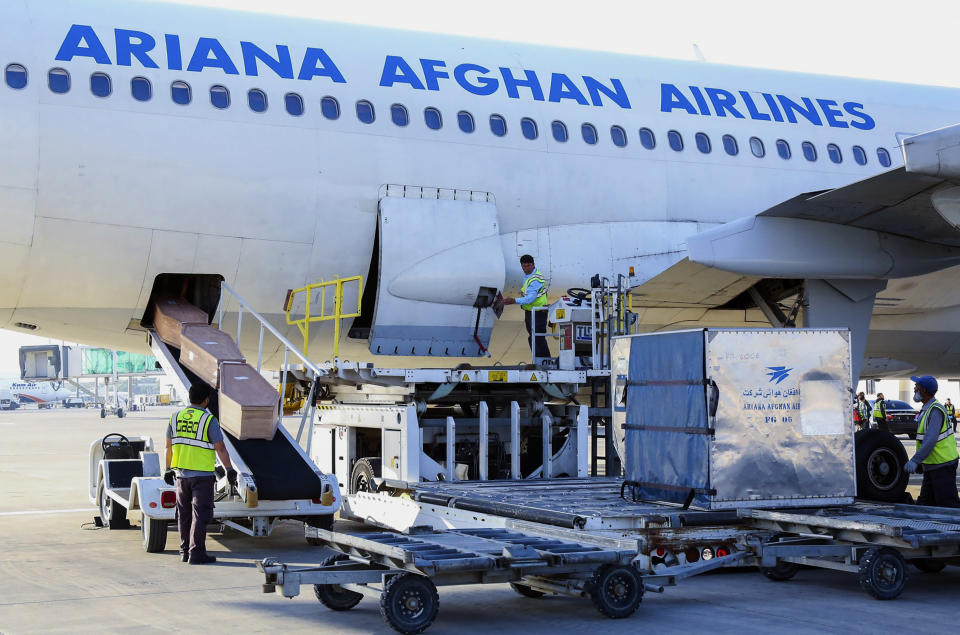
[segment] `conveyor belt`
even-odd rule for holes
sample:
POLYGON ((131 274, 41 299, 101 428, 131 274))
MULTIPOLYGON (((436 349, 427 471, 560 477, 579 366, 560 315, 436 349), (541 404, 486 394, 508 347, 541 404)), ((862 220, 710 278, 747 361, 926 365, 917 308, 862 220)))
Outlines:
POLYGON ((252 473, 257 485, 258 499, 263 500, 296 500, 321 498, 322 482, 313 468, 291 444, 290 439, 278 430, 272 440, 253 439, 239 440, 224 430, 224 434, 229 440, 252 473))

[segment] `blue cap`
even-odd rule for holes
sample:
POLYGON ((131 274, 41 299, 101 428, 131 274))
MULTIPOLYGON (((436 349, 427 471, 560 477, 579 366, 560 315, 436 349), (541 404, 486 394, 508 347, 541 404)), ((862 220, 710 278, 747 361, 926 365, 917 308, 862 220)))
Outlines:
POLYGON ((916 384, 925 390, 928 394, 934 395, 938 390, 938 382, 934 377, 927 375, 922 376, 911 376, 911 380, 916 384))

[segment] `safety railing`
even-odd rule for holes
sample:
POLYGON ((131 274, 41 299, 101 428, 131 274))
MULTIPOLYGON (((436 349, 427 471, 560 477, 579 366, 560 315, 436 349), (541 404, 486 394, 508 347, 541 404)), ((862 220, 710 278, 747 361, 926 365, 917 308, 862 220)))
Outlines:
MULTIPOLYGON (((269 332, 283 347, 283 363, 281 367, 281 383, 278 397, 285 398, 287 381, 294 364, 300 366, 311 383, 311 389, 303 409, 300 425, 296 437, 298 443, 302 443, 301 439, 307 427, 307 422, 312 420, 315 404, 316 378, 329 373, 308 358, 306 351, 302 351, 285 337, 278 329, 259 313, 236 292, 225 280, 221 285, 221 298, 218 310, 218 328, 222 329, 228 297, 237 303, 236 343, 240 345, 245 313, 249 314, 259 325, 258 349, 256 366, 257 372, 261 371, 263 361, 264 339, 269 332)), ((306 441, 306 451, 309 456, 312 436, 308 433, 306 441)))
POLYGON ((287 325, 297 325, 304 339, 303 350, 308 355, 310 323, 333 320, 334 324, 334 332, 333 357, 338 359, 340 335, 340 323, 342 319, 360 317, 363 288, 362 276, 354 276, 346 278, 336 278, 332 280, 313 283, 297 289, 288 290, 284 304, 285 317, 287 325), (357 282, 357 296, 356 311, 348 313, 343 312, 344 285, 357 282), (305 298, 304 302, 305 306, 303 316, 299 318, 291 318, 291 312, 298 294, 304 294, 305 298), (319 290, 320 308, 319 314, 313 315, 312 310, 312 301, 314 292, 319 290), (333 309, 331 313, 327 313, 327 293, 330 289, 333 294, 333 309))

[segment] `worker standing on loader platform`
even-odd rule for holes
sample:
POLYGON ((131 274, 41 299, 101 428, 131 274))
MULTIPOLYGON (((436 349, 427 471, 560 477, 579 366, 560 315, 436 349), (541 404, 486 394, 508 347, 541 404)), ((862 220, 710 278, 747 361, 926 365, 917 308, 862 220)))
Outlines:
POLYGON ((956 483, 956 476, 958 461, 958 452, 952 425, 943 406, 934 397, 938 389, 938 384, 935 378, 929 375, 910 377, 915 383, 914 401, 924 403, 918 418, 918 424, 916 436, 916 454, 903 467, 909 474, 920 469, 923 475, 923 481, 917 504, 930 506, 960 508, 960 504, 956 483))
POLYGON ((215 456, 219 457, 226 470, 227 479, 231 486, 235 486, 237 475, 231 464, 218 421, 208 410, 210 387, 197 381, 189 389, 190 406, 172 415, 167 429, 166 468, 164 479, 171 486, 176 475, 176 515, 180 538, 180 548, 181 560, 190 564, 205 564, 215 562, 216 558, 205 551, 206 524, 213 520, 215 478, 215 456))
MULTIPOLYGON (((504 298, 504 305, 520 304, 525 313, 525 324, 528 335, 528 345, 534 350, 531 340, 533 331, 532 326, 536 327, 535 332, 542 333, 546 331, 547 325, 547 310, 533 311, 534 308, 544 307, 548 304, 547 293, 547 287, 545 279, 535 264, 534 259, 529 253, 520 257, 520 264, 525 276, 521 285, 521 297, 515 298, 504 298), (535 313, 536 319, 532 321, 530 313, 535 313)), ((544 337, 540 336, 536 338, 535 353, 536 358, 550 358, 550 352, 544 337)))

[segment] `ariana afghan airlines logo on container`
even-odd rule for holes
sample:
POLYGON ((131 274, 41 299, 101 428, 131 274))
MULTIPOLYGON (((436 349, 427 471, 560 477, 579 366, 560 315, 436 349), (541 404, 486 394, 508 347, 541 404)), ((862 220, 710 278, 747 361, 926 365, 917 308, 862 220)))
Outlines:
POLYGON ((766 368, 772 372, 766 373, 770 378, 770 382, 780 383, 788 377, 790 372, 794 369, 783 366, 774 366, 766 368))

